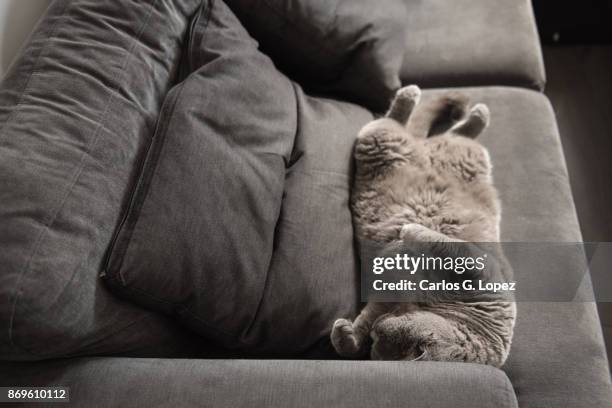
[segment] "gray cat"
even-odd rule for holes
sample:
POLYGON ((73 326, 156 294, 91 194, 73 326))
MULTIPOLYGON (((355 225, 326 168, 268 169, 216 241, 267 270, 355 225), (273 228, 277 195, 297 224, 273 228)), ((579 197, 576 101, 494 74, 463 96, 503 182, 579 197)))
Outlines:
MULTIPOLYGON (((420 89, 413 85, 399 90, 386 116, 367 124, 359 133, 355 148, 356 173, 351 201, 357 240, 409 245, 416 242, 435 242, 440 253, 458 251, 454 243, 471 242, 498 242, 501 208, 492 180, 492 170, 488 151, 474 140, 488 125, 489 111, 485 105, 477 104, 466 113, 468 105, 466 97, 459 93, 448 93, 419 105, 420 89)), ((478 292, 459 299, 444 296, 417 303, 368 303, 354 322, 341 318, 334 323, 331 335, 332 344, 339 354, 346 357, 360 357, 370 351, 371 359, 457 361, 473 362, 501 366, 506 360, 510 347, 516 314, 515 303, 506 295, 478 292)), ((511 269, 498 247, 494 255, 498 261, 499 272, 506 279, 510 279, 511 269)), ((469 251, 467 243, 460 251, 469 251)))

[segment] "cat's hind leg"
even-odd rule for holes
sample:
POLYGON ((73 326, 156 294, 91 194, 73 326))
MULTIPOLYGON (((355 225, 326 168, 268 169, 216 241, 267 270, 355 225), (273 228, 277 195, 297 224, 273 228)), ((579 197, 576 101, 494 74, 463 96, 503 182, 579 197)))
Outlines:
POLYGON ((421 91, 416 85, 410 85, 398 90, 385 117, 393 119, 403 125, 407 123, 409 118, 420 99, 421 91))
POLYGON ((467 117, 464 121, 458 123, 450 129, 451 131, 456 134, 470 138, 476 138, 488 126, 490 119, 490 112, 487 106, 481 103, 475 105, 470 111, 467 117))

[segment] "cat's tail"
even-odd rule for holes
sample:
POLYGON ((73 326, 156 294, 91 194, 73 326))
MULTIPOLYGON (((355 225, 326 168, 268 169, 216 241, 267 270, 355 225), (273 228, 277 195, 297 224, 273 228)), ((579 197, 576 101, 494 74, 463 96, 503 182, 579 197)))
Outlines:
POLYGON ((422 102, 414 111, 409 120, 407 126, 409 131, 414 138, 424 138, 445 132, 458 122, 465 116, 469 101, 465 94, 455 91, 450 91, 422 102))

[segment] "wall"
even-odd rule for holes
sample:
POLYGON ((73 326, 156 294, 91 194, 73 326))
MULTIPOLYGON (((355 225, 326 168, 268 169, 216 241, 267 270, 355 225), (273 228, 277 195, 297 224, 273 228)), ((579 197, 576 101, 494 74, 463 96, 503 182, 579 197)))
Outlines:
POLYGON ((45 10, 50 2, 50 0, 0 0, 0 77, 2 77, 10 64, 28 37, 39 18, 45 10))

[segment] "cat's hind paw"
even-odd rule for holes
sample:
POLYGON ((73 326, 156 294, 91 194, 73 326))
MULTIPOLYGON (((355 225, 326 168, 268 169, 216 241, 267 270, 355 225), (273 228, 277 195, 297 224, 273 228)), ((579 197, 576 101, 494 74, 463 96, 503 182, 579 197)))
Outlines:
POLYGON ((415 85, 411 85, 399 89, 396 94, 386 115, 386 117, 393 119, 403 125, 406 124, 414 108, 419 102, 421 95, 421 90, 415 85))
POLYGON ((475 138, 489 125, 490 119, 490 112, 488 108, 485 104, 479 103, 472 107, 466 119, 454 126, 452 130, 457 134, 470 138, 475 138))
POLYGON ((486 104, 481 103, 479 103, 472 107, 469 114, 471 116, 475 116, 479 119, 478 120, 488 125, 488 124, 490 120, 490 113, 489 109, 486 104))
POLYGON ((416 85, 409 85, 398 90, 396 94, 396 98, 404 99, 412 101, 416 104, 419 100, 421 96, 421 92, 420 88, 416 85))

